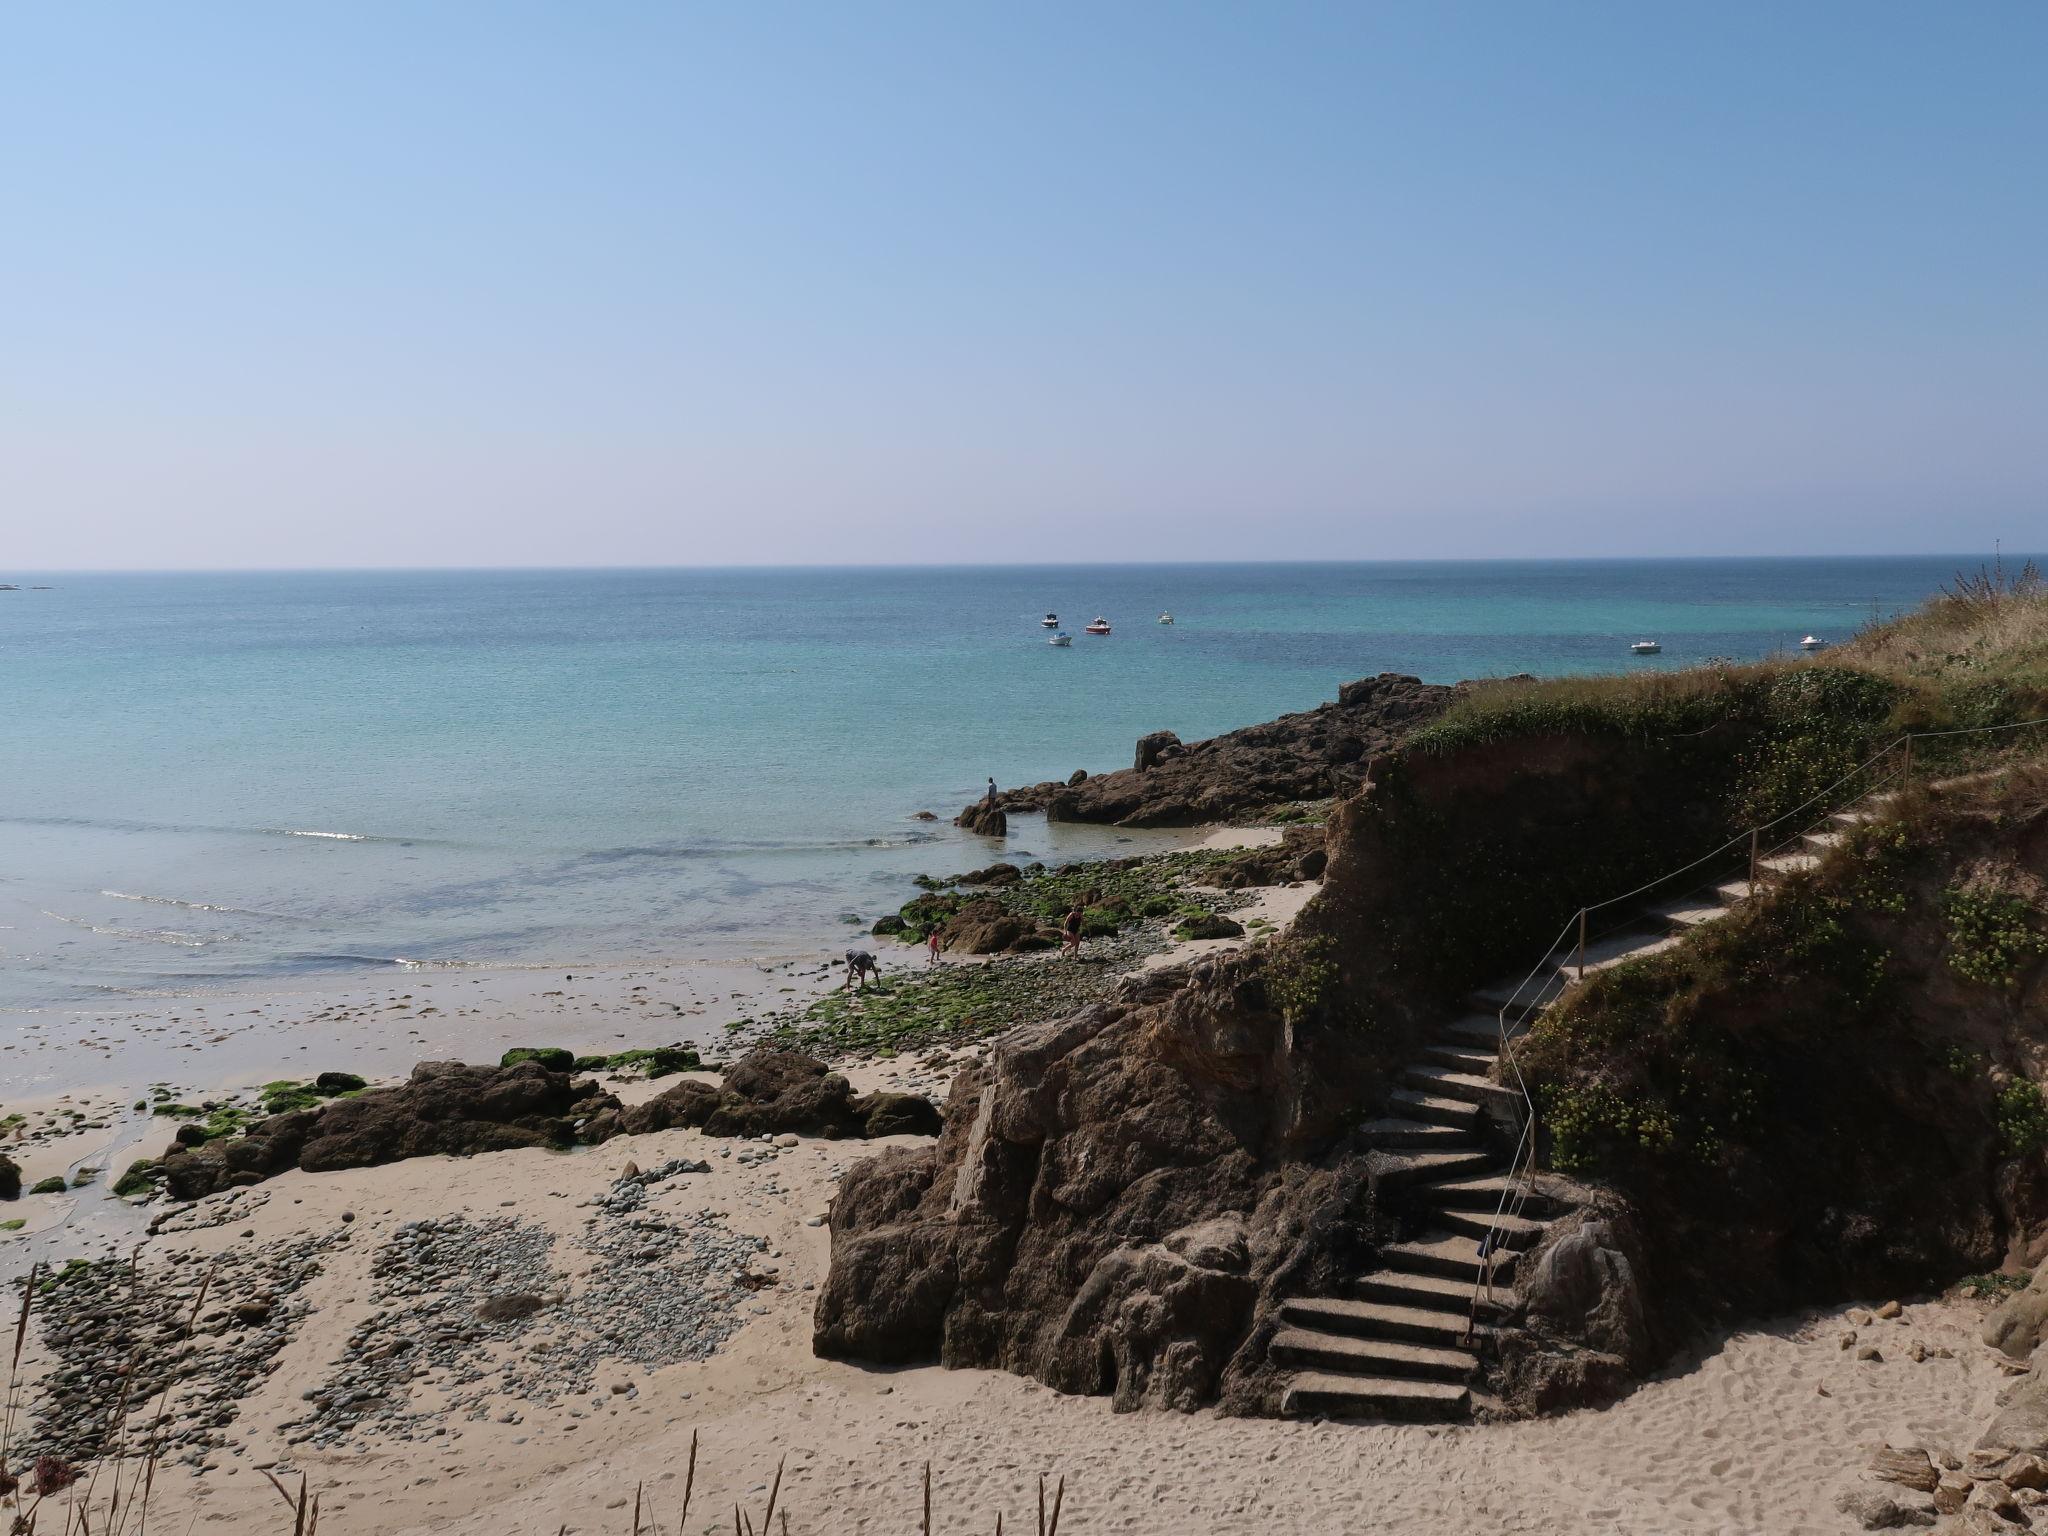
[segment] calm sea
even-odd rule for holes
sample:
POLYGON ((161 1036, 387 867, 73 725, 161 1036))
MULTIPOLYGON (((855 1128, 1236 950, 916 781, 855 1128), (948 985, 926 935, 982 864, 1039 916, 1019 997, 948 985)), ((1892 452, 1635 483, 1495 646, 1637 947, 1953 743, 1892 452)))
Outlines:
MULTIPOLYGON (((985 863, 988 848, 914 812, 953 813, 991 773, 1004 785, 1126 765, 1135 736, 1162 726, 1195 738, 1333 698, 1341 681, 1390 669, 1433 679, 1681 665, 1715 655, 1750 658, 1913 605, 1967 562, 1937 559, 858 569, 13 576, 23 589, 0 594, 0 1007, 109 1006, 130 998, 330 973, 342 985, 413 966, 592 963, 759 954, 830 942, 845 915, 870 917, 904 900, 908 875, 985 863), (1037 620, 1051 608, 1075 635, 1071 649, 1051 648, 1037 620), (1646 636, 1663 642, 1661 658, 1631 661, 1626 645, 1646 636), (1099 612, 1116 623, 1107 639, 1079 632, 1099 612)), ((1011 842, 1053 857, 1116 845, 1112 835, 1026 825, 1011 842)))

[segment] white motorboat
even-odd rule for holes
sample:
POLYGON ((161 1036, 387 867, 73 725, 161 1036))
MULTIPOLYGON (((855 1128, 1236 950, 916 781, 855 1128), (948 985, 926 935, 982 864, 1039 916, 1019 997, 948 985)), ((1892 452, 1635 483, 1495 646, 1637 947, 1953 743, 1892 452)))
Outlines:
POLYGON ((1048 612, 1040 622, 1042 626, 1051 629, 1058 629, 1060 622, 1056 613, 1048 612))
POLYGON ((1056 630, 1050 637, 1048 643, 1053 646, 1060 647, 1067 647, 1072 645, 1072 636, 1066 632, 1056 630))
POLYGON ((1649 640, 1643 640, 1634 643, 1629 647, 1630 653, 1634 655, 1646 655, 1657 654, 1661 652, 1661 643, 1649 640))
POLYGON ((1175 621, 1173 615, 1169 612, 1162 612, 1156 622, 1161 625, 1173 625, 1175 621))
POLYGON ((1825 648, 1826 642, 1813 635, 1809 634, 1803 638, 1800 643, 1801 649, 1810 651, 1825 648))

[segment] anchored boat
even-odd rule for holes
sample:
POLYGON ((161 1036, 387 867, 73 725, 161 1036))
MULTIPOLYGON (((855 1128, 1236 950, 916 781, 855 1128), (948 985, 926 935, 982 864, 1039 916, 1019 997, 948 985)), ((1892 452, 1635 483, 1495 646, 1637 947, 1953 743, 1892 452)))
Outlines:
POLYGON ((1098 616, 1094 621, 1084 627, 1086 632, 1095 635, 1109 635, 1112 631, 1112 627, 1105 617, 1098 616))
POLYGON ((1800 641, 1801 648, 1809 651, 1825 648, 1826 642, 1813 635, 1809 634, 1800 641))
POLYGON ((1040 622, 1043 627, 1057 630, 1060 622, 1056 613, 1048 612, 1040 622))
POLYGON ((1161 625, 1172 625, 1175 623, 1174 616, 1169 612, 1162 612, 1156 622, 1161 625))
POLYGON ((1649 640, 1643 640, 1632 644, 1629 648, 1632 655, 1646 655, 1661 653, 1661 643, 1649 640))
POLYGON ((1056 630, 1049 638, 1048 644, 1058 647, 1067 647, 1072 645, 1072 636, 1063 631, 1056 630))

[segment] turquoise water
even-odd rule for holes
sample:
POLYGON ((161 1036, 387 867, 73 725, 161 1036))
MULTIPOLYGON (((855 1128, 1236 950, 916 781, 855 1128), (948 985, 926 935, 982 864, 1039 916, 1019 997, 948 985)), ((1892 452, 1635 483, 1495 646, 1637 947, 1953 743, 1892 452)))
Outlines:
MULTIPOLYGON (((1341 681, 1390 669, 1433 679, 1680 665, 1712 655, 1752 657, 1913 605, 1966 562, 1924 559, 798 570, 17 576, 25 590, 0 593, 0 667, 7 723, 0 767, 0 1007, 76 1006, 317 973, 348 982, 400 964, 559 964, 762 953, 832 940, 843 913, 872 916, 901 902, 909 874, 986 862, 987 845, 911 817, 924 808, 949 816, 992 774, 1004 785, 1126 765, 1135 736, 1159 727, 1198 737, 1333 698, 1341 681), (1075 634, 1071 649, 1050 648, 1036 620, 1052 607, 1075 634), (1660 639, 1662 657, 1631 661, 1629 641, 1660 639), (1103 640, 1079 632, 1099 612, 1117 624, 1103 640)), ((1100 849, 1105 835, 1028 826, 1013 842, 1050 855, 1100 849)))

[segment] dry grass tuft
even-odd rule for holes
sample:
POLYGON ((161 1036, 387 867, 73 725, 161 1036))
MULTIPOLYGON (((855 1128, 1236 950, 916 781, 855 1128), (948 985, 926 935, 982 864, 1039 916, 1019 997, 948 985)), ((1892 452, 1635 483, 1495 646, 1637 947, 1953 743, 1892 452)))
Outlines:
POLYGON ((2048 582, 2031 560, 2012 574, 2001 568, 1961 575, 1921 609, 1889 623, 1873 627, 1831 653, 1830 657, 1903 678, 1929 679, 1976 675, 1997 678, 2019 687, 2048 687, 2048 582))

